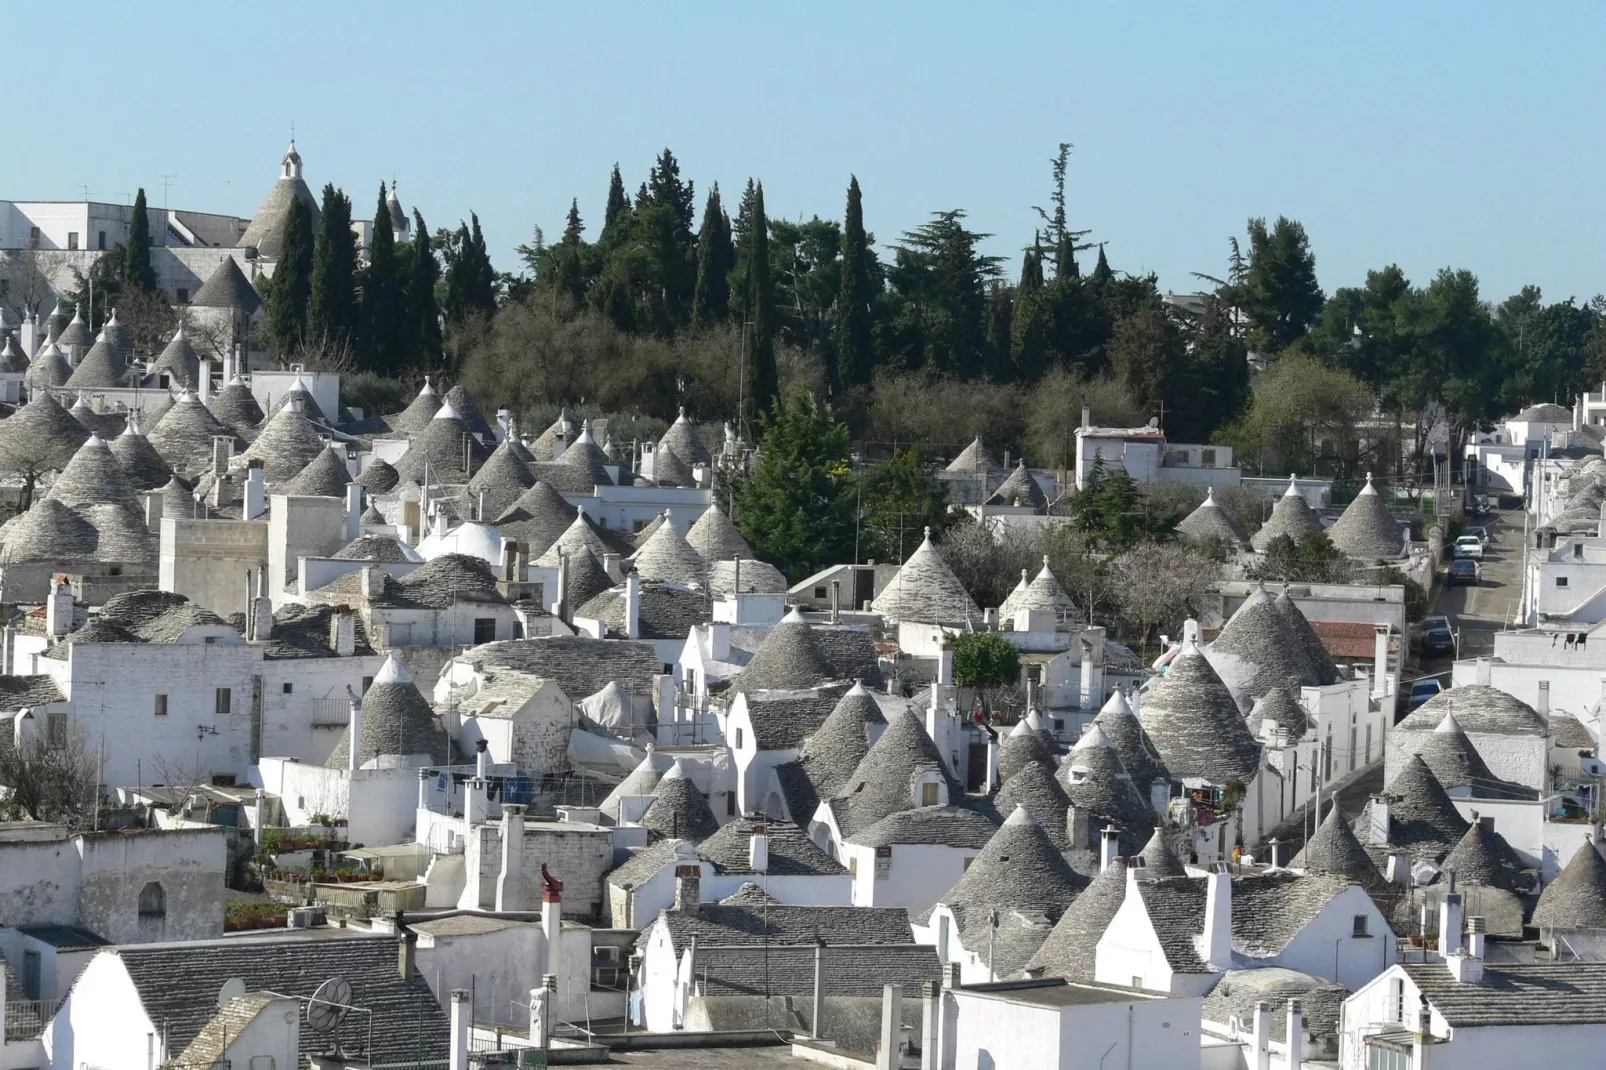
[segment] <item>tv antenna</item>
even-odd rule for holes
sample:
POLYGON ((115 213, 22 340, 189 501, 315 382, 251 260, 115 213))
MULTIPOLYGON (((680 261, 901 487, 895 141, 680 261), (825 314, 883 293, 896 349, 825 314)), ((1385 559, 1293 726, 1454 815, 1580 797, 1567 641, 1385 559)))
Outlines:
POLYGON ((158 176, 162 179, 164 195, 163 208, 165 212, 169 208, 168 201, 169 189, 173 182, 178 177, 176 174, 164 173, 158 176))
POLYGON ((307 1002, 305 1013, 306 1022, 309 1027, 321 1033, 331 1034, 333 1048, 338 1051, 338 1040, 334 1036, 351 1009, 350 1003, 353 993, 351 983, 339 976, 334 976, 322 983, 307 1002))

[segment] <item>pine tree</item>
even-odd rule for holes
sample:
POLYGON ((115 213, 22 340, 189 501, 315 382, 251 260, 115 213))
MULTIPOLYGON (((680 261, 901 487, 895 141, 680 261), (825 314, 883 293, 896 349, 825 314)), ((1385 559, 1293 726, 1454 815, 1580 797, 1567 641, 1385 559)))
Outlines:
POLYGON ((385 185, 382 181, 379 191, 378 204, 374 218, 369 264, 363 275, 362 326, 359 347, 366 369, 385 375, 396 375, 407 359, 402 350, 404 335, 402 296, 396 270, 394 234, 388 208, 385 185))
POLYGON ((869 384, 874 365, 872 305, 876 295, 867 233, 864 226, 861 191, 856 176, 850 176, 841 240, 841 287, 836 310, 836 339, 838 372, 841 383, 846 387, 869 384))
POLYGON ((145 191, 141 187, 137 192, 132 211, 128 240, 125 244, 122 280, 126 287, 148 292, 154 290, 156 285, 155 274, 150 263, 151 238, 145 191))
POLYGON ((1035 381, 1045 370, 1048 314, 1040 241, 1034 237, 1034 244, 1024 255, 1011 324, 1011 349, 1015 376, 1023 382, 1035 381))
POLYGON ((729 315, 731 299, 730 290, 730 274, 735 261, 735 253, 732 245, 729 222, 722 207, 718 183, 712 186, 706 200, 697 246, 697 276, 693 297, 691 323, 696 328, 706 328, 725 321, 729 315))
POLYGON ((1012 323, 1013 319, 1013 296, 1008 286, 995 282, 989 294, 986 327, 986 365, 983 372, 995 382, 1008 382, 1014 378, 1012 323))
POLYGON ((496 277, 488 252, 477 214, 471 212, 470 231, 470 246, 472 253, 470 264, 469 286, 467 293, 469 304, 472 309, 488 317, 496 311, 496 277))
POLYGON ((1058 244, 1056 255, 1056 279, 1071 279, 1079 277, 1079 270, 1075 257, 1074 235, 1069 231, 1065 231, 1058 244))
POLYGON ((769 413, 778 396, 779 387, 775 353, 775 322, 774 287, 769 258, 768 224, 764 206, 762 183, 756 186, 751 218, 748 299, 751 318, 747 328, 743 416, 751 423, 755 415, 769 413))
POLYGON ((756 193, 756 183, 749 177, 732 228, 732 241, 736 263, 730 276, 731 310, 732 319, 739 323, 744 323, 751 317, 749 276, 750 272, 752 217, 756 193))
POLYGON ((407 288, 408 348, 413 363, 428 368, 438 367, 442 360, 442 332, 440 311, 436 296, 436 286, 439 276, 439 265, 434 254, 429 233, 421 214, 414 209, 414 237, 410 279, 407 288))
POLYGON ((734 520, 760 557, 799 579, 830 563, 847 560, 854 550, 855 498, 848 487, 852 479, 848 430, 810 397, 800 392, 767 412, 757 461, 750 476, 734 480, 734 520))
POLYGON ((357 333, 358 307, 355 288, 357 267, 356 239, 351 228, 351 203, 344 193, 328 183, 322 191, 322 224, 315 243, 305 337, 305 344, 319 347, 330 353, 339 353, 354 342, 357 333))
POLYGON ((630 223, 631 211, 630 203, 625 193, 620 168, 616 162, 612 170, 606 204, 603 228, 598 242, 606 249, 610 249, 619 243, 630 223))
POLYGON ((496 311, 496 277, 487 253, 477 214, 471 214, 472 225, 462 223, 455 233, 449 250, 446 280, 445 314, 448 323, 456 327, 472 319, 490 317, 496 311))
POLYGON ((584 225, 578 207, 577 198, 573 198, 571 203, 562 240, 563 244, 569 246, 578 246, 583 239, 584 225))
POLYGON ((271 279, 268 304, 269 316, 268 330, 274 349, 281 359, 288 359, 300 351, 307 336, 309 306, 314 268, 315 246, 311 210, 298 198, 293 198, 281 232, 282 250, 271 279))
POLYGON ((577 200, 572 201, 562 241, 551 253, 552 287, 556 292, 566 295, 578 305, 584 299, 586 287, 586 273, 583 258, 585 247, 583 241, 584 225, 580 215, 577 200))
POLYGON ((1107 282, 1113 278, 1113 271, 1110 267, 1105 254, 1104 243, 1100 242, 1098 246, 1098 260, 1092 277, 1097 282, 1107 282))

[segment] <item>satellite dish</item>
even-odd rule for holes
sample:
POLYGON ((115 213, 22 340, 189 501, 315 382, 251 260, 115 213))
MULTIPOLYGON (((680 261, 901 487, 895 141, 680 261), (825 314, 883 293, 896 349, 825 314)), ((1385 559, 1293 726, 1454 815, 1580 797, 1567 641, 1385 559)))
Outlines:
POLYGON ((224 982, 220 989, 217 999, 217 1004, 220 1009, 224 1008, 231 1000, 246 994, 247 988, 245 981, 241 978, 235 977, 224 982))
POLYGON ((353 991, 350 983, 340 976, 334 976, 322 983, 308 1002, 306 1009, 306 1021, 310 1027, 321 1032, 334 1032, 349 1012, 353 991))

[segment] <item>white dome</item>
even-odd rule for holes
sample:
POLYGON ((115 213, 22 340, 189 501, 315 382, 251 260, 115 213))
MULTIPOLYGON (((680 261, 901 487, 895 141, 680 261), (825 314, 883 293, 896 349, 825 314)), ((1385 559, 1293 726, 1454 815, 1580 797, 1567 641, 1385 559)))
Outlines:
POLYGON ((487 562, 493 569, 501 566, 503 537, 492 525, 470 521, 462 524, 443 535, 431 534, 418 543, 417 551, 426 562, 448 554, 459 554, 476 557, 487 562))

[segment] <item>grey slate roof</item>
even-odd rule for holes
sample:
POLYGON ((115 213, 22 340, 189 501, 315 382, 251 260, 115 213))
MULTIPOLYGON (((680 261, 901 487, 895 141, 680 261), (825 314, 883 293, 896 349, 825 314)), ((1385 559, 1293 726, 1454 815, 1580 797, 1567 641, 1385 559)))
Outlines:
POLYGON ((834 680, 861 680, 868 688, 877 689, 885 685, 873 637, 866 627, 858 625, 840 625, 818 624, 812 626, 815 641, 824 655, 834 680))
POLYGON ((671 522, 666 522, 657 529, 630 558, 638 575, 643 579, 655 579, 686 583, 704 581, 707 563, 690 545, 671 522))
POLYGON ((1486 685, 1470 684, 1455 687, 1441 692, 1397 723, 1396 729, 1410 731, 1434 729, 1438 726, 1446 712, 1453 712, 1462 729, 1469 733, 1520 735, 1544 735, 1545 723, 1531 707, 1505 692, 1486 685))
POLYGON ((94 559, 100 562, 116 564, 156 564, 159 547, 156 535, 150 531, 139 510, 114 502, 79 507, 79 512, 98 533, 94 559))
POLYGON ((583 430, 556 460, 536 463, 531 470, 537 477, 548 480, 557 489, 568 493, 591 494, 597 485, 610 486, 615 484, 607 470, 609 463, 601 449, 591 438, 588 431, 583 430))
POLYGON ((997 749, 997 768, 1000 782, 1006 783, 1027 764, 1037 764, 1052 773, 1057 765, 1056 755, 1040 734, 1029 729, 1019 730, 1025 725, 1024 720, 1005 735, 997 749))
MULTIPOLYGON (((762 947, 704 947, 700 940, 696 957, 700 998, 780 996, 811 997, 814 990, 815 951, 812 946, 787 945, 762 947)), ((919 993, 922 983, 940 980, 941 966, 934 946, 908 944, 892 946, 878 944, 873 946, 828 945, 823 953, 822 992, 825 997, 879 997, 887 984, 901 984, 906 992, 919 993)), ((826 1030, 835 1030, 831 1010, 826 1011, 826 1030)), ((745 909, 763 909, 746 904, 745 909)))
POLYGON ((613 545, 609 542, 600 528, 584 514, 583 509, 573 508, 569 525, 558 539, 549 546, 533 563, 541 567, 557 567, 561 554, 574 554, 583 549, 587 550, 600 560, 608 553, 618 552, 613 545))
POLYGON ((221 423, 192 392, 182 391, 173 405, 146 433, 151 444, 175 472, 191 475, 210 468, 212 461, 213 438, 218 436, 235 437, 233 431, 221 423))
POLYGON ((712 456, 699 437, 694 427, 681 409, 676 419, 665 432, 658 444, 659 448, 670 448, 688 464, 712 464, 712 456))
POLYGON ((747 695, 746 704, 753 732, 755 747, 760 750, 780 750, 797 748, 821 727, 838 702, 836 693, 797 692, 772 693, 756 692, 747 695))
MULTIPOLYGON (((696 858, 695 846, 686 840, 671 837, 652 841, 645 846, 631 850, 627 858, 605 876, 609 885, 630 890, 648 880, 674 861, 678 856, 689 861, 696 858)), ((651 794, 650 788, 647 792, 633 792, 630 794, 651 794)), ((617 806, 613 816, 617 817, 617 806)))
POLYGON ((1282 615, 1289 630, 1304 649, 1310 666, 1314 669, 1318 682, 1324 684, 1336 682, 1339 677, 1337 667, 1323 642, 1290 595, 1289 585, 1285 585, 1274 601, 1275 606, 1282 615))
POLYGON ((658 917, 665 925, 678 955, 695 936, 701 957, 704 948, 737 946, 790 945, 807 947, 811 953, 816 940, 829 946, 908 945, 913 939, 907 912, 901 907, 879 907, 701 904, 696 912, 667 909, 658 917))
POLYGON ((152 490, 165 486, 172 477, 171 469, 139 428, 138 419, 130 419, 126 430, 109 444, 110 451, 136 490, 152 490))
POLYGON ((1365 887, 1374 887, 1382 881, 1382 875, 1357 838, 1350 824, 1337 806, 1333 804, 1315 833, 1289 863, 1291 867, 1309 873, 1322 874, 1347 878, 1365 887))
POLYGON ((24 374, 24 382, 30 389, 30 397, 34 396, 34 388, 53 387, 63 386, 71 374, 71 370, 61 349, 54 342, 45 344, 35 355, 24 374))
POLYGON ((706 562, 727 561, 739 556, 744 559, 744 573, 748 563, 754 556, 753 550, 730 519, 719 506, 717 502, 713 502, 693 524, 687 534, 686 540, 706 562))
POLYGON ((1053 574, 1045 554, 1042 569, 1028 581, 1026 570, 1022 570, 1021 581, 1005 599, 999 609, 999 617, 1009 621, 1021 610, 1034 610, 1052 612, 1059 623, 1083 623, 1085 617, 1053 574))
POLYGON ((140 503, 128 473, 124 471, 104 439, 92 433, 51 485, 48 497, 73 507, 107 503, 114 503, 137 509, 140 503))
POLYGON ((1368 472, 1365 486, 1327 532, 1329 538, 1340 551, 1353 558, 1392 560, 1405 556, 1405 537, 1400 523, 1390 515, 1386 505, 1372 484, 1372 477, 1368 472))
POLYGON ((264 471, 263 477, 267 484, 274 486, 292 479, 328 449, 317 425, 303 412, 297 412, 292 405, 285 405, 269 418, 243 456, 247 462, 261 459, 264 471))
MULTIPOLYGON (((1013 811, 957 882, 939 900, 954 915, 962 945, 972 952, 986 953, 990 910, 999 911, 1001 921, 993 947, 992 970, 997 976, 1009 976, 1021 969, 1046 939, 1047 933, 1089 881, 1074 872, 1040 825, 1023 808, 1013 811), (1006 926, 1001 916, 1013 912, 1044 917, 1045 925, 1006 926)), ((931 911, 925 911, 918 920, 929 918, 931 911)))
POLYGON ((1457 886, 1492 887, 1511 892, 1518 891, 1521 867, 1508 843, 1496 832, 1488 830, 1481 822, 1471 822, 1466 833, 1442 862, 1442 874, 1454 873, 1457 886))
POLYGON ((107 336, 104 330, 73 370, 66 383, 67 387, 77 389, 105 388, 127 385, 129 377, 129 369, 123 353, 107 336))
POLYGON ((400 542, 394 535, 365 535, 351 541, 331 556, 340 560, 392 563, 415 562, 419 560, 416 551, 400 542))
POLYGON ((1288 616, 1277 607, 1274 597, 1260 584, 1233 614, 1206 652, 1206 656, 1217 673, 1235 693, 1251 698, 1259 697, 1275 687, 1297 688, 1334 683, 1338 677, 1329 659, 1326 666, 1314 663, 1303 640, 1290 625, 1288 616))
POLYGON ((1000 473, 1003 469, 989 453, 979 435, 969 444, 946 466, 945 471, 954 473, 983 471, 989 473, 1000 473))
MULTIPOLYGON (((274 612, 272 630, 269 638, 262 643, 264 656, 267 660, 286 660, 304 658, 331 658, 337 656, 331 641, 333 619, 337 607, 324 605, 306 606, 287 602, 274 612)), ((368 637, 366 625, 361 614, 354 614, 354 656, 366 656, 376 653, 368 637)))
POLYGON ((1264 1001, 1271 1005, 1270 1034, 1273 1041, 1280 1043, 1286 1041, 1287 1023, 1286 1005, 1290 998, 1301 999, 1305 1029, 1322 1050, 1337 1051, 1342 1003, 1349 993, 1341 984, 1280 966, 1226 971, 1204 1000, 1201 1017, 1223 1025, 1236 1015, 1247 1029, 1251 1026, 1257 1003, 1264 1001))
POLYGON ((238 431, 253 430, 261 424, 265 415, 249 388, 237 376, 212 397, 207 405, 218 421, 238 431))
POLYGON ((399 413, 386 417, 385 421, 392 431, 403 433, 416 433, 422 431, 430 419, 432 419, 443 403, 427 376, 424 385, 406 408, 399 413))
POLYGON ((74 419, 48 391, 37 390, 32 393, 29 401, 0 422, 0 450, 17 456, 36 457, 48 463, 40 467, 61 467, 67 464, 81 445, 88 439, 90 432, 74 419))
POLYGON ((425 484, 427 466, 429 482, 439 484, 463 484, 488 456, 487 451, 470 432, 466 424, 450 405, 445 404, 414 439, 405 453, 393 464, 401 479, 425 484), (469 467, 465 470, 465 450, 469 467))
POLYGON ((64 701, 66 697, 60 690, 54 678, 48 675, 0 675, 0 709, 13 711, 28 707, 64 701))
POLYGON ((941 845, 959 849, 979 851, 996 833, 998 826, 987 814, 975 809, 951 805, 904 810, 892 814, 848 838, 847 842, 859 846, 875 847, 903 845, 941 845))
POLYGON ((1248 717, 1247 723, 1251 734, 1258 738, 1262 736, 1263 728, 1268 722, 1272 727, 1286 730, 1288 742, 1298 742, 1312 726, 1309 714, 1296 700, 1293 693, 1286 687, 1277 686, 1270 689, 1256 699, 1248 717))
POLYGON ((630 536, 631 553, 642 548, 657 530, 665 523, 666 517, 665 513, 660 513, 630 536))
MULTIPOLYGON (((371 1015, 349 1015, 336 1035, 344 1051, 357 1052, 372 1038, 372 1064, 412 1064, 417 1058, 445 1060, 449 1033, 448 1021, 421 974, 403 980, 398 971, 395 938, 333 935, 321 939, 242 938, 184 943, 123 946, 105 953, 118 955, 134 984, 146 1016, 165 1024, 170 1051, 183 1051, 216 1012, 218 992, 225 981, 237 977, 245 981, 248 990, 265 990, 307 999, 331 976, 342 976, 353 985, 353 1003, 368 1009, 371 1015)), ((303 1028, 300 1048, 303 1059, 327 1050, 331 1035, 303 1028)))
POLYGON ((1117 856, 1106 869, 1102 870, 1069 906, 1041 945, 1024 966, 1025 972, 1034 977, 1061 977, 1069 980, 1094 981, 1097 945, 1125 898, 1126 884, 1125 857, 1117 856))
POLYGON ((1566 749, 1593 750, 1597 745, 1594 738, 1578 719, 1571 715, 1553 711, 1550 718, 1550 727, 1553 746, 1566 749))
POLYGON ((389 492, 400 482, 400 477, 393 466, 379 458, 374 458, 354 480, 361 485, 371 494, 381 494, 389 492))
POLYGON ((1115 747, 1125 767, 1139 791, 1146 794, 1151 783, 1158 776, 1164 776, 1164 771, 1152 744, 1126 699, 1120 692, 1115 692, 1106 702, 1092 722, 1099 727, 1115 747))
POLYGON ((528 560, 533 561, 540 559, 554 543, 558 541, 576 519, 575 509, 545 481, 537 481, 519 494, 494 520, 494 524, 503 535, 525 544, 528 560))
POLYGON ((910 711, 888 717, 887 726, 849 777, 843 782, 840 796, 828 797, 843 837, 850 837, 892 813, 913 807, 912 787, 915 773, 936 770, 948 784, 950 801, 964 797, 963 788, 953 777, 917 715, 910 711))
POLYGON ((461 384, 456 384, 447 391, 444 399, 445 403, 451 405, 468 428, 471 433, 487 438, 493 437, 493 430, 487 421, 479 405, 461 384))
POLYGON ((1056 780, 1052 769, 1041 763, 1029 762, 1018 770, 1016 775, 1005 782, 991 801, 996 814, 1001 820, 1021 809, 1031 816, 1057 850, 1063 854, 1072 850, 1067 827, 1067 815, 1070 803, 1066 792, 1056 780))
POLYGON ((692 466, 687 462, 673 449, 660 447, 655 454, 654 481, 658 486, 673 487, 686 487, 695 486, 696 482, 692 466))
MULTIPOLYGON (((641 583, 638 622, 639 639, 684 639, 693 627, 711 619, 711 610, 706 594, 700 590, 675 583, 649 581, 641 583)), ((615 585, 595 557, 589 551, 581 551, 571 558, 569 578, 570 591, 578 605, 573 615, 603 621, 611 637, 624 638, 626 634, 626 587, 622 584, 615 585), (582 603, 578 599, 599 583, 604 587, 582 603)))
POLYGON ((1536 403, 1521 410, 1513 420, 1519 422, 1542 422, 1571 424, 1573 413, 1567 408, 1555 403, 1536 403))
POLYGON ((482 518, 487 522, 505 513, 525 490, 533 486, 535 480, 528 467, 511 444, 514 440, 510 438, 493 450, 486 461, 468 482, 468 489, 471 500, 476 500, 484 494, 484 513, 482 518))
POLYGON ((750 692, 770 689, 801 690, 815 687, 833 678, 833 669, 816 639, 813 629, 795 609, 772 627, 744 669, 736 677, 731 686, 735 692, 750 692))
POLYGON ((928 530, 921 544, 906 560, 892 579, 872 603, 872 609, 890 620, 953 624, 979 620, 982 615, 973 600, 941 556, 931 538, 928 530))
POLYGON ((83 517, 59 501, 45 497, 37 501, 8 528, 0 555, 0 564, 18 564, 28 562, 92 560, 98 541, 98 533, 83 517))
MULTIPOLYGON (((310 213, 313 233, 318 231, 321 219, 321 207, 302 177, 281 177, 276 179, 237 245, 242 248, 255 247, 263 258, 276 259, 282 254, 284 227, 294 201, 300 200, 310 213)), ((295 155, 293 143, 289 153, 295 155)), ((232 257, 226 262, 234 263, 232 257)))
POLYGON ((1176 525, 1176 530, 1187 537, 1203 542, 1217 541, 1233 549, 1246 551, 1249 547, 1249 541, 1232 517, 1215 502, 1212 488, 1207 488, 1207 493, 1204 501, 1176 525))
POLYGON ((728 875, 752 874, 750 844, 755 831, 763 829, 767 837, 768 859, 767 876, 824 876, 845 874, 846 869, 812 842, 802 828, 792 822, 749 817, 737 817, 698 844, 698 854, 715 866, 720 873, 728 875))
POLYGON ((191 297, 190 304, 194 306, 235 310, 252 316, 263 308, 261 299, 232 256, 226 257, 191 297))
POLYGON ((1141 707, 1141 724, 1172 777, 1199 777, 1217 783, 1250 782, 1257 771, 1260 752, 1229 690, 1196 646, 1188 642, 1172 661, 1165 676, 1155 683, 1141 707))
POLYGON ((1538 793, 1532 788, 1502 780, 1491 771, 1461 727, 1454 713, 1447 711, 1436 728, 1417 737, 1415 750, 1445 789, 1466 788, 1477 798, 1536 799, 1538 793))
POLYGON ((63 353, 71 346, 76 346, 80 357, 94 341, 94 336, 88 325, 83 319, 80 310, 75 308, 72 318, 55 340, 63 353))
POLYGON ((117 411, 97 412, 91 404, 85 391, 80 390, 74 403, 68 410, 69 414, 84 427, 93 433, 99 433, 102 437, 109 438, 121 433, 125 426, 125 414, 117 411))
MULTIPOLYGON (((1519 1026, 1532 1027, 1606 1023, 1606 963, 1582 961, 1486 965, 1481 982, 1473 986, 1456 981, 1442 963, 1404 964, 1402 968, 1453 1030, 1485 1026, 1519 1026)), ((1543 1058, 1542 1050, 1535 1049, 1533 1056, 1543 1058)))
POLYGON ((351 477, 344 458, 345 446, 339 445, 333 448, 325 448, 293 477, 273 488, 273 492, 291 495, 337 497, 344 498, 351 477))
POLYGON ((811 819, 822 797, 830 798, 863 759, 870 747, 869 737, 872 726, 883 726, 886 722, 879 705, 862 685, 856 684, 837 700, 830 712, 806 739, 798 759, 783 766, 788 772, 778 774, 791 814, 800 824, 811 819))
POLYGON ((987 500, 988 505, 1015 507, 1029 507, 1041 513, 1046 511, 1049 505, 1046 496, 1027 468, 1023 457, 1008 477, 987 500))
POLYGON ((1149 879, 1158 879, 1186 876, 1186 871, 1183 862, 1175 850, 1171 837, 1163 826, 1155 825, 1151 835, 1138 855, 1144 862, 1144 876, 1149 879))
MULTIPOLYGON (((381 756, 428 755, 431 761, 444 763, 448 758, 448 738, 444 728, 404 667, 392 656, 375 676, 373 682, 361 699, 359 766, 381 756)), ((347 725, 325 765, 343 769, 348 763, 351 745, 351 727, 347 725)))
POLYGON ((582 636, 553 636, 534 639, 500 641, 473 648, 463 656, 475 664, 488 668, 503 667, 554 680, 568 697, 575 700, 595 694, 612 681, 618 681, 627 691, 644 694, 652 685, 653 677, 662 672, 663 663, 649 643, 598 639, 582 636))
MULTIPOLYGON (((740 593, 786 594, 790 588, 785 577, 778 569, 766 562, 744 558, 739 564, 739 579, 740 593)), ((733 560, 713 561, 709 567, 707 585, 711 594, 716 598, 724 598, 737 591, 738 579, 738 564, 733 560)))
MULTIPOLYGON (((1060 768, 1058 778, 1071 804, 1089 815, 1088 827, 1093 837, 1108 824, 1118 830, 1120 853, 1130 855, 1142 849, 1144 832, 1153 825, 1156 816, 1145 795, 1138 790, 1122 764, 1118 751, 1095 723, 1076 745, 1060 768)), ((1088 847, 1092 844, 1080 844, 1076 847, 1088 847)))
POLYGON ((1558 875, 1542 892, 1532 918, 1532 924, 1545 930, 1606 929, 1606 860, 1594 842, 1588 842, 1580 847, 1558 875))
POLYGON ((1263 554, 1278 535, 1287 535, 1297 543, 1304 535, 1321 532, 1323 527, 1320 519, 1299 494, 1292 478, 1289 488, 1277 501, 1270 516, 1251 538, 1252 548, 1263 554))
POLYGON ((147 375, 156 375, 165 372, 169 375, 170 385, 191 389, 199 389, 200 357, 187 338, 184 325, 182 321, 161 353, 147 368, 147 375))
POLYGON ((1391 799, 1389 839, 1387 845, 1371 843, 1370 837, 1372 801, 1368 801, 1357 822, 1358 837, 1378 864, 1390 853, 1399 852, 1409 855, 1412 859, 1436 864, 1464 835, 1467 824, 1420 756, 1413 755, 1386 790, 1391 799))
POLYGON ((718 832, 719 825, 706 800, 677 760, 664 775, 653 790, 654 799, 640 819, 640 824, 662 836, 688 839, 698 843, 718 832))

